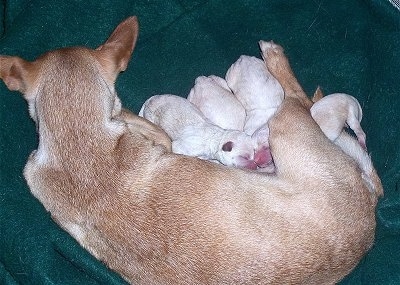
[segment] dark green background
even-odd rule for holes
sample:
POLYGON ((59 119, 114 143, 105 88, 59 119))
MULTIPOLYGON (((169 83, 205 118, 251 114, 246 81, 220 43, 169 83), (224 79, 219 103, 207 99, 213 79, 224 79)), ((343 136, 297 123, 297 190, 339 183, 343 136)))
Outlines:
MULTIPOLYGON (((31 60, 47 50, 74 45, 84 45, 95 47, 102 43, 117 24, 129 15, 138 15, 140 23, 140 35, 134 54, 127 71, 120 76, 117 82, 117 89, 125 106, 138 112, 145 99, 155 94, 172 93, 186 97, 197 76, 214 74, 223 76, 230 65, 242 54, 259 56, 258 39, 272 40, 283 45, 299 80, 309 95, 320 85, 325 93, 345 92, 358 98, 364 110, 362 125, 367 134, 367 144, 373 160, 384 184, 385 196, 378 205, 377 214, 378 227, 375 246, 352 273, 341 284, 400 284, 400 112, 400 13, 387 0, 329 0, 213 1, 158 0, 154 1, 100 0, 94 1, 2 0, 0 8, 0 54, 18 55, 31 60)), ((0 284, 123 284, 122 279, 93 258, 54 223, 41 205, 30 193, 22 176, 22 170, 29 154, 38 145, 34 123, 29 118, 26 103, 18 93, 8 91, 4 84, 0 82, 0 179, 0 284)))

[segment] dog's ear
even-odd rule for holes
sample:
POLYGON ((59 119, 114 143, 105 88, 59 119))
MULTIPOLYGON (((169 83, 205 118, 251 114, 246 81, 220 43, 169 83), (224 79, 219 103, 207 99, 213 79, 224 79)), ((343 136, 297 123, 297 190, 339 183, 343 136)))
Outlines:
POLYGON ((13 56, 0 56, 0 77, 5 83, 9 90, 18 91, 24 94, 26 99, 29 99, 29 91, 33 84, 35 80, 36 73, 34 63, 26 61, 21 58, 13 56))
POLYGON ((115 81, 118 74, 126 69, 136 43, 137 38, 138 34, 138 22, 136 17, 134 16, 128 18, 119 24, 104 44, 100 46, 96 49, 95 54, 97 58, 107 73, 111 77, 110 80, 115 81))

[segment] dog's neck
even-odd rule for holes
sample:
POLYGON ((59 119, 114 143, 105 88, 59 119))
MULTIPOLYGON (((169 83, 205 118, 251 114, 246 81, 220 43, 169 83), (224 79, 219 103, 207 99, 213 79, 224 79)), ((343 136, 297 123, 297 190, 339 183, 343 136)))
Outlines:
POLYGON ((95 66, 88 61, 84 62, 76 62, 76 58, 64 56, 62 61, 52 65, 46 71, 39 87, 35 103, 39 136, 39 150, 45 152, 47 159, 54 161, 69 161, 74 157, 80 157, 80 153, 86 157, 91 156, 95 161, 97 156, 104 155, 111 150, 116 141, 116 137, 123 132, 124 124, 111 121, 111 115, 115 98, 113 87, 108 85, 99 72, 93 73, 95 66), (88 83, 82 86, 82 82, 88 83))

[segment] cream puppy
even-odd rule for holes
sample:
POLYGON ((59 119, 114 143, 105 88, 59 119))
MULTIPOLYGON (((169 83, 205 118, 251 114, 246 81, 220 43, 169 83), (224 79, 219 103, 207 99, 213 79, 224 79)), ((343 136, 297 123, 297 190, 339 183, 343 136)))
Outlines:
POLYGON ((202 159, 211 160, 216 160, 225 165, 256 170, 258 166, 263 167, 269 165, 272 159, 269 150, 258 145, 261 140, 262 133, 253 137, 237 130, 226 130, 213 124, 208 120, 204 116, 196 107, 186 99, 175 95, 157 95, 148 99, 141 108, 139 115, 162 128, 170 137, 172 141, 172 151, 175 153, 198 157, 202 159))
POLYGON ((251 56, 242 55, 228 70, 226 74, 226 82, 236 97, 244 107, 246 111, 246 121, 244 127, 244 132, 251 135, 259 128, 267 123, 269 119, 273 116, 277 109, 281 104, 284 97, 284 93, 280 84, 268 70, 262 60, 251 56))
POLYGON ((208 77, 202 76, 196 78, 194 87, 191 90, 187 98, 190 102, 196 106, 204 115, 208 119, 214 124, 224 129, 239 130, 243 130, 246 117, 246 112, 244 108, 231 91, 223 78, 213 75, 208 77))
POLYGON ((318 124, 326 136, 332 141, 336 140, 346 126, 352 129, 356 135, 361 147, 366 148, 366 136, 360 124, 362 117, 362 109, 356 98, 347 94, 341 93, 334 93, 321 98, 312 106, 310 110, 313 118, 318 124))

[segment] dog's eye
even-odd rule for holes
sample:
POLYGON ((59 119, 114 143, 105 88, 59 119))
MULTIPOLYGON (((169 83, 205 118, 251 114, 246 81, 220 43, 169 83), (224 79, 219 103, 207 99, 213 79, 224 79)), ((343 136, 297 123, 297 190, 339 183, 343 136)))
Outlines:
POLYGON ((226 152, 228 152, 232 151, 233 146, 233 142, 229 141, 227 142, 222 146, 222 150, 226 152))

